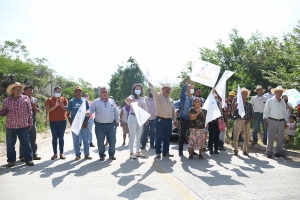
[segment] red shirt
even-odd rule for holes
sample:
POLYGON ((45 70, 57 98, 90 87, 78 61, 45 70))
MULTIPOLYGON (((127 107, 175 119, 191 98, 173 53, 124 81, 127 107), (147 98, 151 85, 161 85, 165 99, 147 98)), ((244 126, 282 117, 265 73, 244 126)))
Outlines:
POLYGON ((22 128, 30 126, 34 125, 33 124, 32 113, 32 109, 31 102, 29 97, 25 95, 22 95, 15 100, 10 96, 3 101, 3 105, 1 110, 0 111, 0 116, 6 116, 6 127, 12 129, 22 128))
MULTIPOLYGON (((50 112, 49 113, 49 121, 53 122, 56 121, 62 121, 67 119, 67 112, 68 111, 64 110, 60 105, 55 108, 55 109, 50 112)), ((51 97, 46 100, 45 105, 46 106, 52 107, 56 105, 56 103, 57 99, 55 97, 51 97)), ((68 105, 68 101, 67 99, 63 97, 59 97, 58 100, 58 101, 63 103, 64 106, 66 106, 68 105)))

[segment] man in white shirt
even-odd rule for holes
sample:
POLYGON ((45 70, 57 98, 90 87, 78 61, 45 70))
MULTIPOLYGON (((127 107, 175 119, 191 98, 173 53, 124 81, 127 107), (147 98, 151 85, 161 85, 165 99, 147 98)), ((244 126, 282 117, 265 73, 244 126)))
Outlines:
POLYGON ((275 157, 283 157, 283 147, 284 135, 284 131, 286 127, 286 123, 285 119, 286 115, 286 106, 284 100, 280 98, 285 90, 281 87, 283 86, 277 86, 277 87, 271 90, 271 92, 276 95, 270 99, 267 100, 263 115, 264 115, 264 120, 265 126, 268 130, 267 135, 267 146, 266 153, 268 158, 272 158, 273 152, 273 146, 276 135, 277 136, 275 153, 275 157))
POLYGON ((272 98, 274 95, 273 93, 272 95, 271 89, 272 91, 272 86, 269 86, 268 89, 268 93, 265 93, 264 96, 268 99, 272 98))
POLYGON ((267 97, 263 96, 262 94, 265 90, 261 87, 263 86, 258 85, 254 91, 255 92, 258 94, 252 98, 250 102, 251 103, 254 110, 254 129, 252 134, 253 138, 253 140, 252 144, 257 144, 258 139, 257 134, 257 133, 260 128, 260 123, 262 124, 263 130, 264 131, 263 142, 266 146, 267 142, 267 130, 264 125, 263 120, 263 114, 266 102, 268 100, 267 97))

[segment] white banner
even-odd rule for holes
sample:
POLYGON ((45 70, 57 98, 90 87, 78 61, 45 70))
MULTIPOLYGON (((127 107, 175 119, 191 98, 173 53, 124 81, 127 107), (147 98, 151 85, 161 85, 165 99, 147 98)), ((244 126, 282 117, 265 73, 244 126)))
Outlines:
POLYGON ((218 106, 216 102, 213 94, 212 91, 211 91, 203 106, 202 105, 202 109, 207 110, 206 119, 205 124, 207 124, 211 121, 221 116, 221 114, 218 106))
POLYGON ((148 82, 152 83, 153 80, 152 79, 149 72, 148 68, 143 72, 145 73, 143 73, 148 82))
POLYGON ((136 119, 137 117, 137 121, 139 125, 139 126, 143 126, 143 125, 148 119, 151 115, 143 109, 140 107, 139 107, 137 102, 133 102, 132 104, 131 102, 131 105, 135 113, 136 119))
POLYGON ((226 81, 236 72, 228 71, 230 70, 225 70, 225 71, 217 84, 216 89, 217 92, 222 99, 222 107, 223 109, 225 105, 226 93, 226 81))
POLYGON ((74 119, 73 120, 71 128, 72 133, 73 131, 76 135, 80 135, 79 134, 86 115, 86 100, 83 100, 83 101, 76 114, 74 119))
POLYGON ((203 61, 197 61, 194 66, 192 71, 191 80, 210 87, 214 87, 219 75, 220 71, 220 66, 215 65, 211 63, 203 61))
POLYGON ((242 118, 244 117, 245 113, 244 105, 243 102, 242 95, 240 90, 240 86, 238 85, 237 97, 238 109, 238 113, 241 117, 242 118))

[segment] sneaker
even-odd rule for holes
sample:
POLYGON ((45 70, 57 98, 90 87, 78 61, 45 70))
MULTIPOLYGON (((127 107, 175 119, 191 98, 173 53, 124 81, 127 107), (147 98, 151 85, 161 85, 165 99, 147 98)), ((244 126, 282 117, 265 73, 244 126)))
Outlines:
POLYGON ((35 160, 41 160, 41 157, 37 156, 36 156, 32 159, 35 160))
POLYGON ((90 160, 93 158, 91 156, 87 156, 87 155, 83 158, 90 160))
POLYGON ((141 153, 136 153, 136 157, 145 157, 145 155, 141 153))
POLYGON ((15 164, 15 162, 9 162, 7 165, 7 167, 13 167, 15 164))
POLYGON ((34 166, 34 163, 31 161, 27 161, 26 164, 28 166, 34 166))
POLYGON ((161 154, 156 154, 156 158, 161 158, 161 154))
POLYGON ((193 159, 193 155, 189 155, 188 159, 192 160, 193 159))
POLYGON ((66 156, 62 154, 60 154, 60 159, 66 159, 66 156))
POLYGON ((130 156, 131 159, 136 159, 136 154, 133 154, 133 152, 130 156))
POLYGON ((174 155, 172 154, 166 153, 168 154, 163 154, 164 157, 174 157, 174 155))
POLYGON ((90 146, 91 147, 95 147, 95 146, 91 141, 90 146))
POLYGON ((76 156, 75 161, 77 161, 81 159, 81 156, 76 156))

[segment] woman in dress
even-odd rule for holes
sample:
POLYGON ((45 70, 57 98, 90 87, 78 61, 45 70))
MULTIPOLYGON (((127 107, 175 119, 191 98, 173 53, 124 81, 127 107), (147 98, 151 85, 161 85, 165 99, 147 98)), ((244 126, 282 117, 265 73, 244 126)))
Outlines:
POLYGON ((203 160, 202 151, 205 146, 206 139, 205 124, 206 113, 201 109, 201 101, 199 97, 195 97, 193 100, 193 107, 190 108, 189 113, 190 122, 189 123, 190 132, 189 141, 189 155, 190 153, 189 159, 193 159, 194 148, 195 149, 199 150, 199 154, 198 157, 203 160))
MULTIPOLYGON (((129 142, 130 158, 134 159, 137 157, 146 157, 140 151, 140 139, 143 129, 143 125, 139 126, 135 113, 132 107, 131 103, 136 102, 138 103, 138 106, 147 111, 146 104, 143 97, 143 86, 140 84, 134 84, 132 88, 132 95, 131 95, 125 99, 126 104, 130 105, 130 113, 128 118, 129 138, 129 142), (133 153, 134 142, 135 140, 136 153, 133 153)), ((148 124, 148 122, 145 123, 148 124)))

